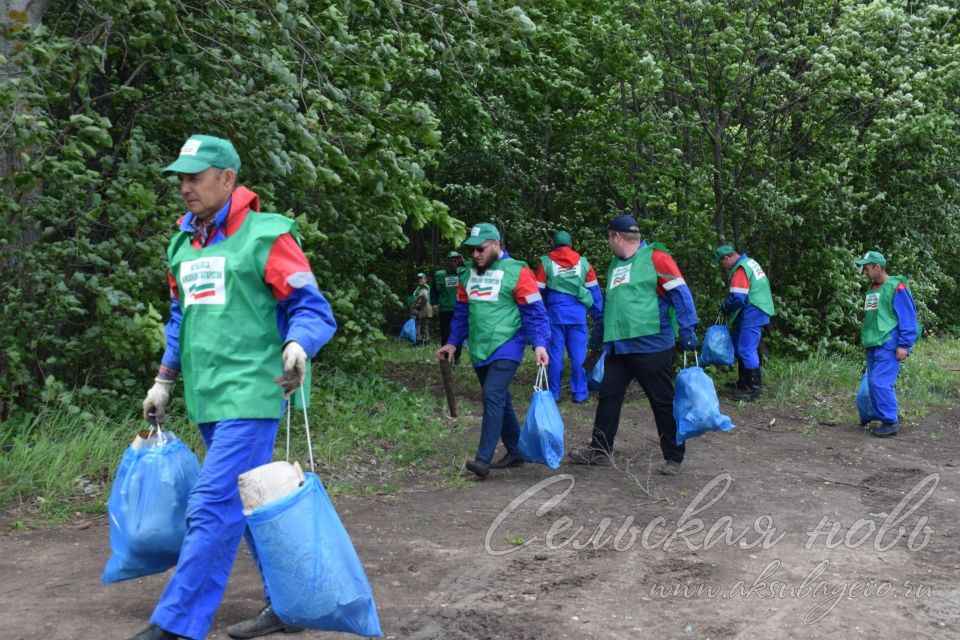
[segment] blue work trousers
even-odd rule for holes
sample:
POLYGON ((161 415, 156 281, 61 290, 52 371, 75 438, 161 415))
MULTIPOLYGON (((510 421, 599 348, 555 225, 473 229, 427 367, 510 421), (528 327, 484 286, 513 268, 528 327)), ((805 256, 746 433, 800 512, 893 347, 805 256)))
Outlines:
POLYGON ((741 327, 738 322, 734 327, 731 336, 735 351, 735 355, 741 362, 744 369, 759 369, 760 363, 758 352, 763 326, 741 327))
POLYGON ((202 640, 207 635, 217 608, 223 596, 238 549, 241 536, 245 535, 258 569, 259 563, 251 537, 247 530, 238 488, 238 475, 271 461, 279 421, 262 419, 233 419, 199 425, 207 450, 199 478, 189 497, 186 511, 187 529, 176 568, 149 621, 169 632, 193 640, 202 640))
POLYGON ((476 460, 489 464, 492 460, 498 440, 502 439, 507 452, 512 455, 518 455, 518 443, 520 427, 513 405, 509 389, 519 363, 511 360, 497 359, 484 366, 474 367, 482 388, 483 414, 480 440, 476 456, 476 460))
POLYGON ((564 363, 563 356, 565 347, 571 365, 570 378, 571 395, 574 401, 583 401, 588 397, 587 376, 582 366, 586 356, 587 346, 587 328, 585 324, 551 324, 551 336, 548 345, 549 364, 548 369, 548 383, 555 400, 559 401, 561 394, 561 381, 564 369, 564 363))
POLYGON ((900 369, 900 362, 896 357, 896 351, 882 346, 866 349, 866 362, 869 392, 878 417, 884 424, 898 424, 898 403, 895 389, 895 385, 900 369))

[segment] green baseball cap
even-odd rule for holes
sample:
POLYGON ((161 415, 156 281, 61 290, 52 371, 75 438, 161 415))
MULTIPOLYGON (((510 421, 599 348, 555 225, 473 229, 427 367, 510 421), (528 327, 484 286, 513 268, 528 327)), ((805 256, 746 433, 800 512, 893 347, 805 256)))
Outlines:
POLYGON ((427 277, 425 273, 421 272, 416 275, 417 279, 424 278, 426 278, 427 277))
POLYGON ((567 246, 572 246, 572 240, 570 234, 564 230, 560 230, 555 233, 553 237, 553 243, 554 247, 567 246))
POLYGON ((716 261, 719 264, 722 259, 723 258, 731 254, 735 253, 734 248, 730 245, 723 245, 716 248, 714 252, 716 261))
POLYGON ((239 171, 241 165, 239 156, 231 142, 225 139, 204 135, 192 135, 181 148, 178 159, 162 170, 166 173, 177 173, 194 174, 202 172, 211 167, 239 171))
POLYGON ((478 246, 489 240, 494 240, 499 241, 501 238, 500 233, 494 225, 490 223, 483 222, 475 225, 471 228, 467 238, 464 242, 464 245, 471 246, 478 246))
POLYGON ((886 266, 886 261, 884 256, 880 252, 874 251, 867 251, 863 256, 863 257, 855 261, 855 265, 861 266, 872 263, 881 266, 886 266))
POLYGON ((446 256, 447 259, 462 259, 462 257, 460 253, 456 251, 450 251, 446 256))

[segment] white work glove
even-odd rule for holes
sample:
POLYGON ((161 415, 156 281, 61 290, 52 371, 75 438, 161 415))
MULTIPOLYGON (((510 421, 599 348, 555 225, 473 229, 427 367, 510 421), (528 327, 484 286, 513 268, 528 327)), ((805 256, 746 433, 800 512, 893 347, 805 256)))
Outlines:
POLYGON ((159 378, 155 378, 155 383, 149 390, 142 404, 143 410, 143 415, 145 420, 151 421, 149 414, 154 414, 156 422, 162 422, 165 415, 165 409, 170 397, 173 384, 173 380, 159 378))
POLYGON ((274 380, 284 389, 284 397, 287 398, 297 389, 302 385, 306 375, 307 357, 306 353, 301 345, 295 341, 290 341, 284 346, 282 356, 283 375, 274 380))

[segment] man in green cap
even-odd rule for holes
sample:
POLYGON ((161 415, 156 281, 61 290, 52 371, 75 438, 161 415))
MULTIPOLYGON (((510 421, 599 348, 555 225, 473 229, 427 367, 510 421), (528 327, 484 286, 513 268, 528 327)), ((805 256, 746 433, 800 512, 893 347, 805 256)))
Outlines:
POLYGON ((760 397, 762 390, 761 364, 758 351, 763 329, 770 321, 775 312, 769 279, 758 262, 744 254, 738 254, 730 244, 715 248, 715 257, 726 273, 729 284, 729 294, 720 307, 720 313, 727 316, 739 371, 734 400, 754 401, 760 397))
POLYGON ((881 424, 871 430, 871 434, 880 437, 896 436, 898 432, 899 413, 895 385, 902 362, 907 359, 918 336, 917 310, 905 277, 886 274, 886 258, 878 251, 867 251, 862 258, 854 261, 871 281, 866 294, 864 306, 865 314, 861 332, 861 344, 866 350, 866 372, 870 397, 881 424))
MULTIPOLYGON (((335 333, 336 323, 299 244, 294 221, 279 214, 259 213, 258 195, 238 184, 239 156, 229 140, 196 134, 183 145, 177 160, 163 170, 177 175, 188 211, 182 216, 167 251, 171 305, 166 331, 166 347, 155 383, 142 403, 145 419, 162 421, 174 382, 182 372, 188 416, 198 425, 207 449, 200 476, 186 503, 187 527, 176 568, 151 617, 149 627, 127 640, 205 639, 223 595, 242 535, 246 537, 255 561, 258 555, 246 529, 237 482, 238 475, 271 461, 279 422, 288 396, 308 379, 309 360, 335 333)), ((248 639, 277 631, 297 631, 274 614, 265 588, 266 605, 255 618, 227 628, 229 636, 248 639)))
POLYGON ((422 272, 417 274, 417 283, 414 292, 408 299, 411 314, 416 320, 416 345, 426 345, 429 339, 429 324, 432 317, 432 306, 429 299, 430 293, 430 289, 427 283, 427 274, 422 272))
POLYGON ((568 231, 560 230, 553 235, 553 250, 539 259, 535 274, 547 311, 551 329, 551 335, 548 351, 550 358, 548 373, 549 387, 555 399, 560 400, 561 382, 563 370, 563 355, 565 347, 571 364, 570 383, 572 400, 576 403, 583 403, 588 399, 587 375, 583 368, 588 343, 587 314, 588 309, 595 322, 602 317, 603 303, 601 291, 593 268, 585 258, 571 248, 572 240, 568 231))
MULTIPOLYGON (((457 299, 456 295, 459 282, 459 276, 464 260, 459 252, 451 250, 446 257, 446 270, 437 270, 434 274, 434 278, 431 287, 431 304, 436 305, 439 317, 440 333, 440 342, 441 346, 447 343, 450 333, 450 328, 457 299)), ((461 350, 458 346, 454 356, 454 363, 459 365, 461 350)))
POLYGON ((464 244, 470 250, 472 257, 460 274, 455 310, 448 342, 437 351, 438 360, 449 360, 468 337, 471 360, 482 388, 483 410, 480 440, 475 459, 467 462, 466 467, 481 479, 486 478, 490 470, 522 466, 524 462, 518 451, 520 427, 508 388, 524 355, 528 339, 533 344, 538 366, 548 366, 549 358, 546 348, 550 331, 546 313, 533 273, 523 262, 512 259, 502 246, 500 232, 491 223, 479 223, 472 227, 464 244), (496 462, 492 461, 497 444, 501 438, 507 452, 496 462))

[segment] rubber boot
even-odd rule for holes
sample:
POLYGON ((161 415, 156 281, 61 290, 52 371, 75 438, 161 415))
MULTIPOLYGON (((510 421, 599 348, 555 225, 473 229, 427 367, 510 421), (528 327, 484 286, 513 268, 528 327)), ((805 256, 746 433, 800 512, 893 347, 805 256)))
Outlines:
POLYGON ((745 387, 744 369, 743 362, 739 359, 737 360, 738 368, 738 377, 736 382, 729 382, 725 383, 725 387, 738 391, 742 391, 745 387))
POLYGON ((759 368, 755 369, 744 369, 745 385, 743 389, 739 390, 734 394, 733 399, 739 401, 755 401, 760 397, 762 389, 762 382, 759 368))

